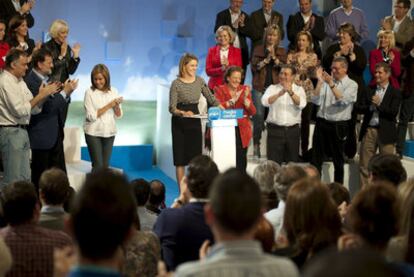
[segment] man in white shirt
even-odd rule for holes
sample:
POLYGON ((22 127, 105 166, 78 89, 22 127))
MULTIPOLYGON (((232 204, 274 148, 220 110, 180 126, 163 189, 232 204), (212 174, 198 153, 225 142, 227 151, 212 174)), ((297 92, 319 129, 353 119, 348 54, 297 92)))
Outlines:
POLYGON ((268 133, 267 142, 267 159, 280 163, 297 162, 299 158, 300 128, 301 118, 301 111, 306 105, 306 95, 303 88, 294 84, 295 69, 290 66, 282 66, 279 75, 279 84, 269 86, 266 90, 262 98, 262 105, 269 108, 269 113, 266 120, 268 133))
POLYGON ((30 145, 27 130, 31 113, 35 114, 40 112, 42 103, 44 98, 56 92, 56 86, 50 85, 46 85, 41 87, 38 94, 34 97, 22 79, 25 74, 28 67, 28 59, 27 55, 24 51, 17 49, 11 49, 6 57, 5 65, 5 69, 0 76, 0 150, 2 155, 3 161, 4 174, 2 182, 3 185, 16 181, 30 181, 31 178, 29 157, 30 153, 30 145))

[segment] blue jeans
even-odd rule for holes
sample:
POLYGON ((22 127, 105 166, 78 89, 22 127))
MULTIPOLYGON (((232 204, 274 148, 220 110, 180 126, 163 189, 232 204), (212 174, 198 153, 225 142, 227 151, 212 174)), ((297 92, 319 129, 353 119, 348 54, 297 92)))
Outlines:
POLYGON ((102 167, 105 168, 109 167, 109 162, 111 157, 113 144, 114 142, 115 136, 109 137, 103 137, 93 136, 85 134, 85 138, 88 149, 92 163, 92 168, 95 169, 102 167))
POLYGON ((255 91, 257 90, 252 90, 252 99, 256 109, 256 114, 252 117, 253 123, 253 142, 255 145, 260 144, 261 137, 262 131, 263 131, 265 126, 264 125, 265 108, 262 104, 261 99, 263 95, 263 92, 255 91))
POLYGON ((2 159, 4 171, 3 179, 1 185, 6 185, 16 181, 30 181, 31 177, 30 162, 30 144, 28 135, 27 130, 21 128, 15 127, 0 127, 0 150, 2 155, 2 159))

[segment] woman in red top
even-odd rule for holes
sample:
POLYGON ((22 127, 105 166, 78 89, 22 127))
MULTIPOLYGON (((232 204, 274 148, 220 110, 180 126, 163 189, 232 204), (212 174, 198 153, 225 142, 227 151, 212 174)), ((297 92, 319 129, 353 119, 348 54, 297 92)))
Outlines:
POLYGON ((213 90, 215 86, 223 84, 223 77, 225 72, 228 67, 233 65, 242 67, 242 57, 240 49, 232 46, 235 36, 232 30, 229 26, 223 25, 217 29, 216 33, 216 37, 217 45, 213 47, 209 48, 208 53, 206 60, 206 73, 210 78, 208 82, 209 88, 213 90))
POLYGON ((243 109, 244 118, 238 119, 238 125, 236 128, 236 168, 242 171, 246 172, 247 160, 246 154, 252 135, 252 127, 249 116, 253 115, 257 112, 252 100, 250 87, 241 84, 243 71, 241 67, 237 66, 230 66, 225 73, 224 78, 225 85, 216 86, 214 90, 216 99, 218 100, 225 109, 243 109))
POLYGON ((0 20, 0 70, 2 70, 5 66, 5 57, 7 54, 9 50, 9 46, 7 42, 4 41, 6 30, 6 23, 2 20, 0 20))
MULTIPOLYGON (((391 68, 390 84, 395 88, 399 89, 400 85, 398 79, 401 73, 400 53, 395 47, 395 39, 393 31, 382 30, 377 33, 378 40, 377 49, 372 50, 369 55, 369 62, 371 75, 374 76, 375 74, 375 67, 377 63, 381 62, 385 62, 389 64, 391 68)), ((375 78, 373 77, 369 85, 370 87, 375 88, 376 84, 375 78)))

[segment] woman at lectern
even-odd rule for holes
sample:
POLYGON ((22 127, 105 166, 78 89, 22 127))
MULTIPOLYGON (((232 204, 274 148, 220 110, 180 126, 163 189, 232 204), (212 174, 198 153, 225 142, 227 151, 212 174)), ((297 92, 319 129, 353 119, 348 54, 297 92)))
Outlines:
POLYGON ((198 105, 201 94, 203 94, 209 105, 218 106, 219 103, 211 92, 203 79, 196 75, 198 64, 198 58, 194 55, 186 53, 181 58, 179 64, 179 73, 177 79, 173 81, 170 88, 169 111, 172 115, 171 127, 172 131, 173 161, 176 168, 176 174, 178 185, 184 176, 185 167, 191 159, 202 153, 202 133, 200 119, 192 117, 199 114, 198 105))
POLYGON ((226 70, 224 77, 224 84, 214 88, 216 98, 218 99, 223 107, 227 109, 243 109, 243 118, 238 119, 238 125, 236 128, 236 168, 242 171, 246 172, 247 160, 246 153, 252 137, 252 126, 249 117, 254 115, 256 113, 256 109, 252 101, 251 91, 249 86, 241 85, 243 70, 241 67, 235 66, 231 66, 226 70))
POLYGON ((101 167, 108 167, 116 132, 116 127, 115 120, 122 117, 122 110, 121 105, 123 98, 118 95, 118 90, 110 85, 110 76, 108 68, 102 64, 98 64, 93 69, 91 75, 91 80, 92 86, 85 93, 84 105, 86 116, 84 126, 85 139, 91 159, 93 169, 101 167))

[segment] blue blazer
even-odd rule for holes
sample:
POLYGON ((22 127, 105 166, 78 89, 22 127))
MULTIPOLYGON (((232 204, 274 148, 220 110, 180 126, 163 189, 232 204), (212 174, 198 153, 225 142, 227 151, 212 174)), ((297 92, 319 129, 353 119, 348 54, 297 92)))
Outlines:
POLYGON ((162 257, 166 264, 169 271, 173 270, 182 263, 199 259, 199 249, 205 240, 209 240, 213 243, 213 235, 209 227, 205 222, 204 211, 204 203, 196 202, 194 203, 190 203, 181 208, 173 209, 164 209, 158 217, 154 227, 154 231, 160 240, 162 253, 162 257))
MULTIPOLYGON (((43 105, 42 112, 36 115, 31 116, 28 132, 30 141, 31 149, 48 150, 52 148, 56 143, 59 136, 63 139, 63 130, 65 119, 65 112, 69 102, 61 95, 58 93, 48 97, 43 105)), ((42 81, 32 69, 25 77, 24 79, 29 89, 32 93, 34 97, 38 94, 42 81)))

